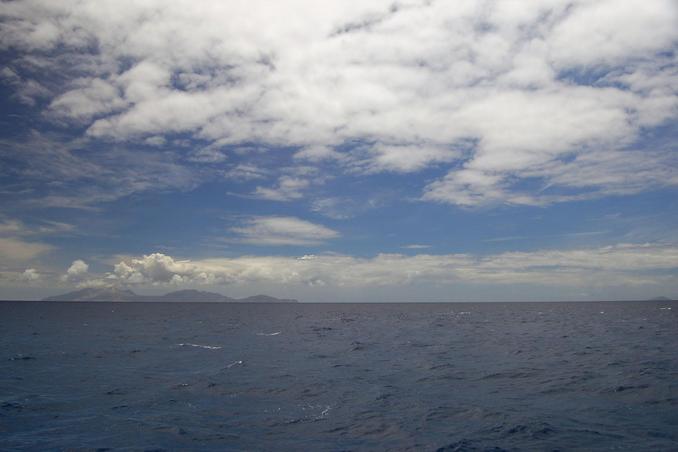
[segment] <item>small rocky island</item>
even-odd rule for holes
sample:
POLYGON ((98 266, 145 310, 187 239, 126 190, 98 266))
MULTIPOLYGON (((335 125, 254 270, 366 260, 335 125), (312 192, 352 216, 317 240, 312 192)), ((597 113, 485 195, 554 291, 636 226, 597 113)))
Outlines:
POLYGON ((157 296, 151 295, 139 295, 128 289, 109 287, 104 288, 87 288, 60 295, 44 298, 43 301, 90 301, 113 302, 222 302, 245 303, 298 303, 297 299, 281 299, 266 295, 257 295, 244 298, 232 298, 218 293, 195 290, 180 290, 157 296))

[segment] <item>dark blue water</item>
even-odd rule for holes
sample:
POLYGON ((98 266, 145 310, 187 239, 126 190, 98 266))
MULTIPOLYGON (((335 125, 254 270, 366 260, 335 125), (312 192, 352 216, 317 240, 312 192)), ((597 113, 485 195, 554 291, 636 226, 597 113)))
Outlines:
POLYGON ((318 304, 260 305, 231 304, 0 303, 0 450, 58 450, 67 448, 246 450, 678 450, 678 306, 663 302, 430 304, 318 304))

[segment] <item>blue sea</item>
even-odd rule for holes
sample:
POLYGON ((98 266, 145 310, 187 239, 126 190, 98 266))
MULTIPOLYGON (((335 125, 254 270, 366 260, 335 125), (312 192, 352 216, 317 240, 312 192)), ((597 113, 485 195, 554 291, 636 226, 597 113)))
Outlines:
POLYGON ((0 450, 139 450, 314 451, 411 450, 418 451, 583 450, 678 451, 678 305, 665 302, 388 304, 265 304, 1 302, 0 307, 0 450))

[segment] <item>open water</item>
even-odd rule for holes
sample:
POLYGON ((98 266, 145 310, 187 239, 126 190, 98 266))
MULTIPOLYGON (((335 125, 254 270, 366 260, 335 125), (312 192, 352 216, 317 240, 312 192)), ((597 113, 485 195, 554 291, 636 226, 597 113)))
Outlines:
POLYGON ((678 304, 667 302, 390 304, 217 304, 0 302, 0 450, 247 450, 435 450, 458 451, 487 450, 678 450, 678 304))

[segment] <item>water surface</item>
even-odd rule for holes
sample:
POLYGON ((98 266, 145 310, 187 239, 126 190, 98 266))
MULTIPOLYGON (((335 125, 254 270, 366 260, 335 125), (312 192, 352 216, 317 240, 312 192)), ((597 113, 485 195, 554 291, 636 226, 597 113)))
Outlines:
POLYGON ((0 302, 0 450, 36 450, 77 448, 250 450, 678 450, 678 305, 667 302, 404 304, 306 304, 76 303, 0 302))

